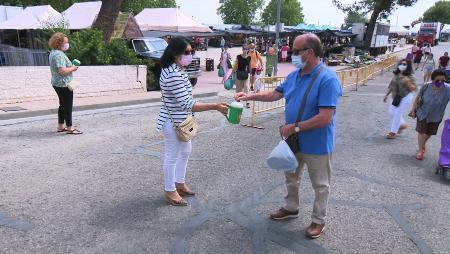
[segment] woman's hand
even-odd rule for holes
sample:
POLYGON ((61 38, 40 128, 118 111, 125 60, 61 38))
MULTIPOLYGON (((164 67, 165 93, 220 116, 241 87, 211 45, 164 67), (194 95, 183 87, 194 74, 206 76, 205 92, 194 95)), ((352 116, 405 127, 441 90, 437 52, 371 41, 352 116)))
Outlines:
POLYGON ((221 113, 226 116, 228 113, 229 105, 227 103, 223 103, 223 102, 221 103, 217 103, 216 106, 216 110, 220 112, 221 113))
POLYGON ((413 108, 413 111, 412 109, 408 115, 409 116, 413 118, 416 118, 416 112, 413 108))
POLYGON ((386 95, 383 100, 384 103, 386 103, 388 98, 388 95, 386 95))
POLYGON ((71 66, 73 67, 69 67, 71 68, 70 71, 73 72, 77 71, 78 69, 78 67, 76 66, 71 66))

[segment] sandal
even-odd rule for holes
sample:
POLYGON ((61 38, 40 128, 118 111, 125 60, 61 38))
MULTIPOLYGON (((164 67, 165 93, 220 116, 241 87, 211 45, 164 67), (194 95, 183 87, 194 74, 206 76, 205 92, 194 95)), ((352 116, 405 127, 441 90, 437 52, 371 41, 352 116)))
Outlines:
POLYGON ((423 150, 419 152, 418 152, 416 156, 416 159, 419 160, 423 160, 424 158, 424 151, 423 150))
POLYGON ((408 128, 408 125, 404 124, 406 125, 401 125, 398 131, 398 134, 402 133, 404 130, 408 128))
POLYGON ((396 135, 396 133, 390 132, 386 135, 387 140, 388 139, 395 139, 396 135))
POLYGON ((73 130, 67 130, 67 134, 77 135, 82 134, 84 133, 76 129, 71 129, 73 130))
POLYGON ((59 133, 68 131, 67 127, 62 128, 64 129, 57 129, 58 134, 59 133))
POLYGON ((168 203, 173 206, 187 206, 188 204, 184 199, 176 200, 173 199, 169 197, 169 196, 166 191, 165 196, 165 198, 168 203))
POLYGON ((189 190, 190 189, 186 186, 188 185, 183 184, 175 183, 176 186, 176 190, 180 196, 195 196, 196 193, 189 190))

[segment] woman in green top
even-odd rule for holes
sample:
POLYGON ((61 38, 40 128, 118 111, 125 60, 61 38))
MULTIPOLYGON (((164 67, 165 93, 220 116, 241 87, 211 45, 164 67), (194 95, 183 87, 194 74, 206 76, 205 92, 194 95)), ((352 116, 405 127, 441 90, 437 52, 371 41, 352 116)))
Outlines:
POLYGON ((72 73, 76 71, 78 67, 73 65, 64 52, 69 49, 69 42, 66 35, 60 32, 53 34, 49 41, 49 47, 52 49, 49 56, 49 60, 51 73, 51 83, 59 98, 58 123, 57 132, 67 132, 67 134, 82 134, 82 132, 72 127, 73 92, 68 88, 68 84, 73 80, 72 73), (65 122, 66 127, 63 126, 65 122))

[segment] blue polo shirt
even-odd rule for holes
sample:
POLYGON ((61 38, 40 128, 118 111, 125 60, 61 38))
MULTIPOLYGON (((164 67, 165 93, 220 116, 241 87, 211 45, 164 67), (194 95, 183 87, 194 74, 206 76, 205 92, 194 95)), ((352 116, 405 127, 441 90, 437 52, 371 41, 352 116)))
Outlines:
MULTIPOLYGON (((307 120, 319 114, 319 108, 331 108, 336 109, 339 99, 342 95, 342 91, 339 79, 334 71, 325 67, 317 78, 308 96, 301 122, 307 120)), ((321 63, 312 69, 311 73, 300 76, 300 69, 296 69, 294 72, 290 73, 284 82, 278 86, 275 90, 283 94, 286 100, 285 115, 285 120, 287 124, 295 123, 297 119, 303 97, 312 78, 323 64, 321 63)), ((335 139, 335 114, 331 123, 324 127, 299 132, 299 145, 301 153, 319 155, 331 154, 333 152, 335 139)))

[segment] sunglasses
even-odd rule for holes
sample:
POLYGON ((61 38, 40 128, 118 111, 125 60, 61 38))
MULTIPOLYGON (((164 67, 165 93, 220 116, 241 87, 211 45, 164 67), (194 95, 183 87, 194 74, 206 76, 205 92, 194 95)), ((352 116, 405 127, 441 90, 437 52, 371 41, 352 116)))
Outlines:
POLYGON ((307 50, 311 48, 305 48, 303 49, 294 49, 292 55, 298 55, 302 52, 306 51, 307 50))
POLYGON ((184 52, 184 55, 195 55, 195 50, 189 50, 191 51, 187 50, 184 52))

